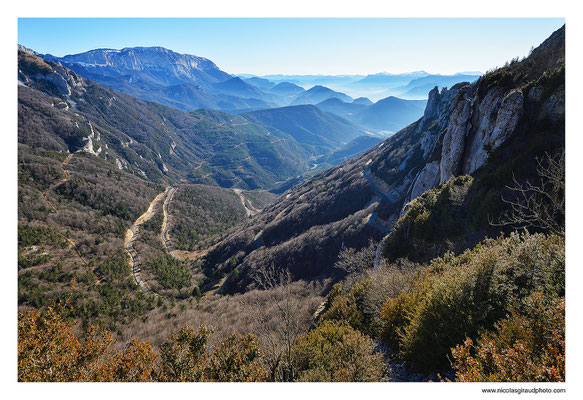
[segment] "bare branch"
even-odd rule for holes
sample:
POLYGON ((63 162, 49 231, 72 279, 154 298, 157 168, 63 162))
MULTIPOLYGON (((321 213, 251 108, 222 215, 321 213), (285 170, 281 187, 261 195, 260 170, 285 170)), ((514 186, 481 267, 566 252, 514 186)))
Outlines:
POLYGON ((507 199, 502 196, 502 201, 510 206, 510 210, 505 211, 496 223, 489 218, 490 225, 501 226, 510 225, 516 229, 532 227, 544 230, 554 234, 564 236, 565 232, 564 222, 565 212, 565 155, 564 150, 553 157, 547 154, 544 163, 537 158, 537 172, 541 181, 540 185, 534 185, 527 181, 521 185, 513 175, 514 187, 506 187, 515 194, 515 199, 507 199))

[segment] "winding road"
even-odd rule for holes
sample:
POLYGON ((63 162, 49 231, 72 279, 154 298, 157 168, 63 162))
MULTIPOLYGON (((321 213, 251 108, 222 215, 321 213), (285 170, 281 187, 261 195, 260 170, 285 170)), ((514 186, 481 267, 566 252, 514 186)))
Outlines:
POLYGON ((376 220, 378 213, 376 211, 369 215, 369 217, 367 223, 375 228, 380 231, 387 233, 387 234, 391 232, 391 229, 388 228, 377 223, 376 220))
POLYGON ((253 206, 250 201, 245 198, 242 193, 242 189, 235 188, 231 189, 238 195, 243 206, 245 208, 246 214, 248 217, 253 216, 262 211, 258 209, 253 206))
POLYGON ((134 278, 136 282, 144 293, 158 295, 157 293, 153 292, 145 281, 144 282, 141 276, 141 269, 138 255, 133 247, 133 243, 138 236, 140 226, 149 220, 155 213, 160 202, 167 196, 173 187, 167 187, 165 191, 159 194, 153 199, 145 213, 141 215, 127 231, 125 236, 124 245, 127 252, 130 256, 130 265, 134 278))
POLYGON ((362 171, 362 175, 365 179, 367 183, 374 191, 385 199, 389 204, 395 204, 398 200, 398 195, 396 198, 395 195, 391 196, 391 191, 386 192, 381 189, 375 180, 381 180, 378 178, 371 172, 369 167, 368 167, 362 171))

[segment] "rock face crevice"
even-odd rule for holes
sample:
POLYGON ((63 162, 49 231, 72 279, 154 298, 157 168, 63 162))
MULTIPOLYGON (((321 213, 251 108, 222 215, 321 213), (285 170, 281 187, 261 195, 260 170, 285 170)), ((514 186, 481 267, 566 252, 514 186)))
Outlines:
POLYGON ((492 87, 482 99, 476 99, 476 111, 472 120, 472 127, 467 139, 463 164, 460 173, 465 174, 471 174, 487 162, 488 153, 497 148, 513 135, 520 119, 523 115, 524 103, 524 97, 520 89, 506 91, 498 87, 492 87))
POLYGON ((469 86, 464 86, 458 93, 455 100, 450 114, 449 123, 445 134, 443 138, 440 165, 440 184, 445 182, 453 176, 459 175, 460 171, 460 167, 464 153, 464 148, 466 140, 466 136, 472 115, 472 102, 471 93, 469 93, 469 86))
MULTIPOLYGON (((527 102, 541 100, 537 91, 526 100, 521 89, 505 89, 498 86, 489 87, 483 96, 479 96, 479 82, 474 84, 461 83, 449 89, 443 89, 440 94, 435 87, 430 93, 427 108, 419 127, 421 134, 420 142, 423 153, 424 164, 412 183, 407 203, 428 190, 444 183, 452 177, 472 173, 482 166, 488 161, 489 153, 512 137, 524 115, 527 102)), ((557 106, 559 95, 553 100, 551 95, 547 101, 548 115, 560 115, 561 107, 557 106)))

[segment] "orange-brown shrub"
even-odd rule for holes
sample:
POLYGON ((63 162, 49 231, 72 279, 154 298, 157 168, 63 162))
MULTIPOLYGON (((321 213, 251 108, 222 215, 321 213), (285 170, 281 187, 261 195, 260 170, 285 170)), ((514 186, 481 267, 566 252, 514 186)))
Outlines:
POLYGON ((468 337, 463 344, 451 349, 454 360, 453 366, 457 373, 456 380, 463 382, 537 381, 542 382, 565 381, 565 297, 546 300, 540 291, 526 298, 522 307, 512 307, 510 316, 496 324, 496 331, 489 331, 479 337, 476 344, 468 337))

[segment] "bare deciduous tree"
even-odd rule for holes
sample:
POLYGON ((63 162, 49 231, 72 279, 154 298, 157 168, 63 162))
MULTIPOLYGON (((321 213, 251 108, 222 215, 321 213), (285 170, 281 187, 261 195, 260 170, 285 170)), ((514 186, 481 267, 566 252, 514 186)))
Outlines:
POLYGON ((502 197, 503 201, 510 205, 510 210, 503 213, 498 222, 489 221, 492 225, 497 226, 511 225, 515 228, 525 228, 532 227, 542 229, 553 234, 564 236, 565 232, 565 154, 564 149, 553 157, 547 154, 545 164, 537 158, 537 172, 540 178, 540 185, 533 185, 527 180, 525 184, 521 184, 513 177, 515 187, 506 187, 515 193, 515 198, 509 200, 502 197))
POLYGON ((294 292, 291 273, 287 269, 278 271, 272 266, 259 268, 253 276, 255 281, 267 294, 269 305, 249 304, 256 312, 256 333, 262 344, 272 381, 290 381, 296 378, 292 360, 292 350, 299 337, 308 330, 310 317, 309 312, 299 298, 299 294, 294 292))
POLYGON ((357 251, 353 248, 344 249, 340 253, 334 267, 345 271, 349 274, 358 274, 373 267, 375 262, 376 255, 376 251, 378 244, 371 239, 368 246, 357 251))

